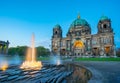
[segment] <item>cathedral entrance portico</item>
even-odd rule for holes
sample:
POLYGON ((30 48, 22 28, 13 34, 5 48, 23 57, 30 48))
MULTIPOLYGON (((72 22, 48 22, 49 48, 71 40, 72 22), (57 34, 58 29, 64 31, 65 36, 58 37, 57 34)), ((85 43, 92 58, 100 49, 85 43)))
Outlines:
POLYGON ((79 48, 75 48, 74 51, 73 51, 75 56, 79 56, 78 57, 83 55, 84 54, 84 50, 79 48))
POLYGON ((84 45, 82 41, 80 40, 76 40, 73 45, 73 51, 75 56, 82 56, 84 53, 84 45))

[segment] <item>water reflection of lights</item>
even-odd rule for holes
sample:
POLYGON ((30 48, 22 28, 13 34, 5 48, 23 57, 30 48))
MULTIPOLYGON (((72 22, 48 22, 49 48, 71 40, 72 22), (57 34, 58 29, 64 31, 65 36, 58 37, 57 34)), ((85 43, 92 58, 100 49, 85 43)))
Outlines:
POLYGON ((60 58, 60 56, 56 55, 55 56, 51 56, 50 59, 50 63, 53 64, 58 65, 62 64, 62 62, 60 58))
POLYGON ((59 59, 58 61, 57 59, 57 65, 60 65, 61 64, 59 59))
POLYGON ((4 62, 0 64, 0 70, 5 71, 7 70, 8 66, 7 62, 4 62))

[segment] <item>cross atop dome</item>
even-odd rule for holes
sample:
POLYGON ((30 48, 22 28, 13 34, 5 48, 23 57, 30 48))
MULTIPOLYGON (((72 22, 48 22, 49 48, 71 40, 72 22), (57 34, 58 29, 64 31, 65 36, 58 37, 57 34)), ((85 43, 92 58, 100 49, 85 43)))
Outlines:
POLYGON ((80 15, 79 12, 77 18, 80 19, 80 15))

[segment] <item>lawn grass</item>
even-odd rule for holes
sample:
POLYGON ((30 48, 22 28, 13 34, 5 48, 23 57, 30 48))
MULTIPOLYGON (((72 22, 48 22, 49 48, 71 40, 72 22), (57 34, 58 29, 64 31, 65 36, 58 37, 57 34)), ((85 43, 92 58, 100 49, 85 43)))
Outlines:
MULTIPOLYGON (((108 58, 101 57, 103 58, 97 57, 93 57, 95 58, 89 57, 91 58, 86 57, 82 58, 84 57, 78 57, 73 59, 75 60, 73 61, 120 61, 120 57, 114 58, 110 57, 109 58, 107 57, 108 58)), ((47 61, 51 59, 50 57, 37 57, 38 62, 39 60, 43 61, 47 61)), ((25 57, 21 57, 21 60, 25 60, 25 57)), ((69 58, 62 58, 62 60, 67 60, 69 58)))
MULTIPOLYGON (((96 58, 98 57, 94 58, 84 58, 81 57, 73 59, 76 61, 120 61, 120 58, 98 58, 100 57, 96 58)), ((38 58, 36 59, 38 60, 50 60, 50 57, 40 57, 38 58)), ((61 60, 65 60, 67 59, 63 59, 61 60)))
POLYGON ((120 61, 120 58, 75 58, 75 61, 120 61))
POLYGON ((38 57, 37 60, 50 60, 50 57, 38 57))

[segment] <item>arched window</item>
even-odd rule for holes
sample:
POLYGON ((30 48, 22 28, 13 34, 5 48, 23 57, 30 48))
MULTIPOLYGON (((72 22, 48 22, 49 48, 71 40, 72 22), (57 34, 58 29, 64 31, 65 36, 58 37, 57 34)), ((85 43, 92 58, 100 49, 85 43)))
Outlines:
POLYGON ((59 32, 55 31, 55 35, 56 34, 59 32))
POLYGON ((103 28, 107 28, 107 24, 105 24, 104 23, 103 28))

